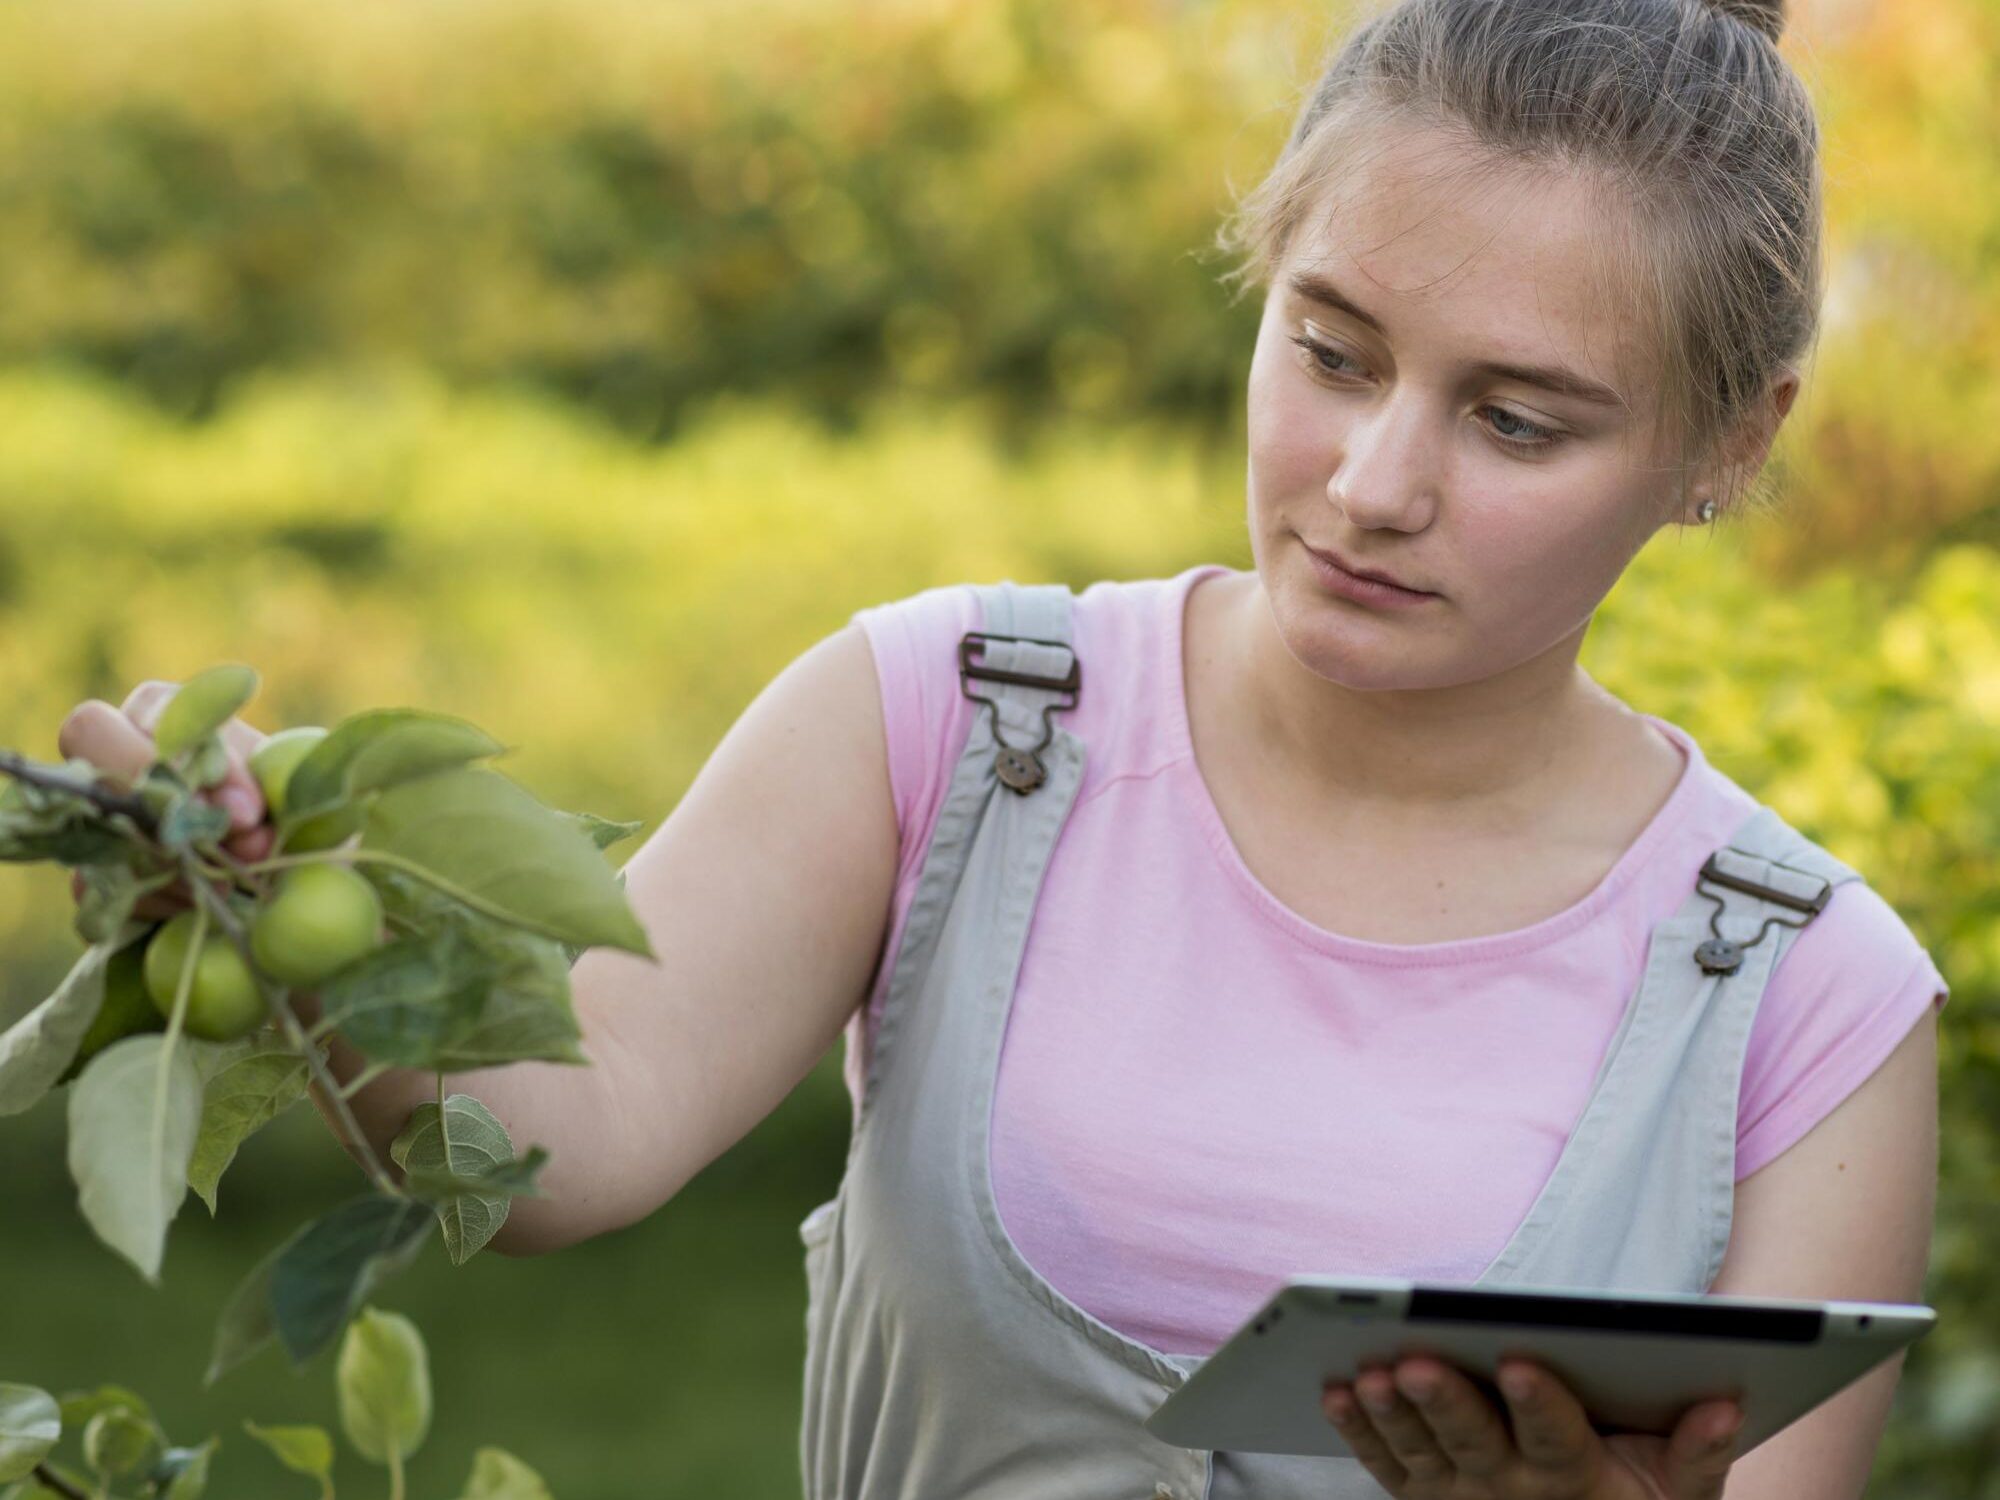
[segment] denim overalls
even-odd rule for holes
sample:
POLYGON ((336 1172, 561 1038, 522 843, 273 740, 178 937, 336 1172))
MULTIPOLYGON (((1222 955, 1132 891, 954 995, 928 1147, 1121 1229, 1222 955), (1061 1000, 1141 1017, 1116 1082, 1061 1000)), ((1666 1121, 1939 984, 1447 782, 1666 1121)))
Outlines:
MULTIPOLYGON (((1119 1333, 1061 1295, 1025 1261, 998 1218, 989 1173, 988 1133, 1004 1028, 1044 870, 1082 780, 1085 745, 1056 720, 1077 698, 1081 666, 1070 649, 1070 589, 1002 583, 979 587, 985 627, 960 643, 962 690, 994 704, 977 710, 934 829, 896 955, 839 1192, 801 1222, 808 1295, 800 1455, 806 1500, 1375 1500, 1385 1493, 1355 1458, 1183 1450, 1150 1435, 1140 1423, 1205 1357, 1164 1353, 1119 1333)), ((1739 1079, 1761 991, 1795 934, 1855 872, 1761 806, 1715 854, 1676 914, 1653 928, 1641 981, 1607 1050, 1583 1113, 1538 1198, 1479 1284, 1706 1292, 1721 1267, 1732 1221, 1739 1079)))

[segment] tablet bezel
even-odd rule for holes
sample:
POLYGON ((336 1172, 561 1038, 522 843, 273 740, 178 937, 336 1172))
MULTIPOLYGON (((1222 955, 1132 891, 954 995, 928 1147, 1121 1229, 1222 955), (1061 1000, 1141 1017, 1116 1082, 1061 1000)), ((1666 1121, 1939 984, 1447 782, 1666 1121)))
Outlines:
POLYGON ((1183 1447, 1351 1457, 1351 1451, 1321 1410, 1316 1387, 1301 1391, 1304 1366, 1323 1381, 1354 1378, 1356 1362, 1325 1351, 1372 1349, 1358 1364, 1383 1363, 1425 1348, 1456 1367, 1498 1403, 1492 1378, 1506 1353, 1523 1355, 1558 1371, 1571 1369, 1588 1407, 1592 1368, 1606 1383, 1603 1409, 1626 1414, 1628 1421, 1592 1419, 1599 1431, 1668 1431, 1686 1406, 1722 1393, 1743 1398, 1746 1412, 1736 1451, 1745 1453, 1934 1327, 1936 1310, 1919 1304, 1617 1291, 1529 1285, 1481 1286, 1384 1277, 1297 1275, 1284 1284, 1145 1419, 1147 1431, 1183 1447), (1260 1433, 1281 1425, 1287 1446, 1213 1438, 1239 1432, 1246 1400, 1255 1406, 1260 1433), (1317 1329, 1311 1351, 1296 1345, 1302 1325, 1317 1329))

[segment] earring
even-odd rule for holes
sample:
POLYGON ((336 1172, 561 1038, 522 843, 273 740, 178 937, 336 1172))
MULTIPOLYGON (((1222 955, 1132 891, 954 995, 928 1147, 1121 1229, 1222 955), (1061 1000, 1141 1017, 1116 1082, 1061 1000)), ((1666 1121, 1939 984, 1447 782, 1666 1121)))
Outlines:
POLYGON ((1706 524, 1712 522, 1716 513, 1716 502, 1711 498, 1703 500, 1697 509, 1697 515, 1701 523, 1706 524))

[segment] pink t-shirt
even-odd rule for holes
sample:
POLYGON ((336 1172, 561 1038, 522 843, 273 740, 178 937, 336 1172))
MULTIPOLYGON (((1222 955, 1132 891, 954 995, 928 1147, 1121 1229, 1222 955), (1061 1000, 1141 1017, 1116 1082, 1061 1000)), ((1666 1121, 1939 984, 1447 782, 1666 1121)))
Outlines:
MULTIPOLYGON (((1073 628, 1085 689, 1059 720, 1086 742, 1085 776, 1054 852, 1030 927, 998 1070, 990 1148, 997 1208, 1025 1258, 1064 1295, 1113 1328, 1169 1353, 1209 1354, 1291 1272, 1344 1272, 1472 1282, 1497 1258, 1553 1170, 1639 978, 1650 928, 1677 911, 1703 862, 1758 805, 1674 723, 1644 715, 1683 752, 1687 767, 1669 800, 1592 893, 1562 912, 1513 932, 1417 946, 1361 941, 1318 928, 1278 901, 1242 863, 1195 764, 1184 702, 1181 620, 1191 585, 1226 568, 1204 564, 1167 579, 1096 582, 1076 598, 1073 628)), ((1874 1071, 1948 986, 1906 924, 1863 880, 1843 884, 1786 953, 1762 998, 1747 1051, 1738 1115, 1737 1180, 1786 1151, 1874 1071)), ((981 623, 973 589, 951 584, 857 612, 877 662, 903 854, 888 945, 869 998, 848 1027, 844 1074, 855 1098, 926 845, 977 706, 959 693, 956 642, 981 623)))

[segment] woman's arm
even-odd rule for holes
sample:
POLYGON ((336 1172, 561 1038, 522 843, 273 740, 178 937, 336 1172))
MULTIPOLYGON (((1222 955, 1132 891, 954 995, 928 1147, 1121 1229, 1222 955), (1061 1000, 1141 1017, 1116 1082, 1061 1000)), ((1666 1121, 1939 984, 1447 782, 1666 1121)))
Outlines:
POLYGON ((771 682, 731 727, 674 811, 624 865, 625 890, 660 962, 606 947, 586 951, 572 970, 573 1004, 605 1092, 598 1102, 548 1064, 548 1103, 525 1102, 518 1125, 496 1109, 518 1144, 536 1139, 536 1121, 561 1114, 553 1090, 595 1114, 586 1159, 552 1157, 547 1172, 565 1174, 550 1199, 516 1198, 493 1247, 505 1255, 540 1253, 627 1225, 651 1213, 774 1110, 828 1050, 867 992, 890 918, 900 845, 873 654, 861 626, 851 623, 804 653, 771 682))
MULTIPOLYGON (((1731 1238, 1712 1294, 1921 1302, 1933 1229, 1938 1170, 1937 1009, 1935 1002, 1883 1064, 1836 1109, 1790 1148, 1736 1186, 1731 1238)), ((1723 1500, 1787 1500, 1804 1495, 1826 1500, 1861 1500, 1901 1374, 1903 1355, 1899 1353, 1733 1464, 1723 1500)))

